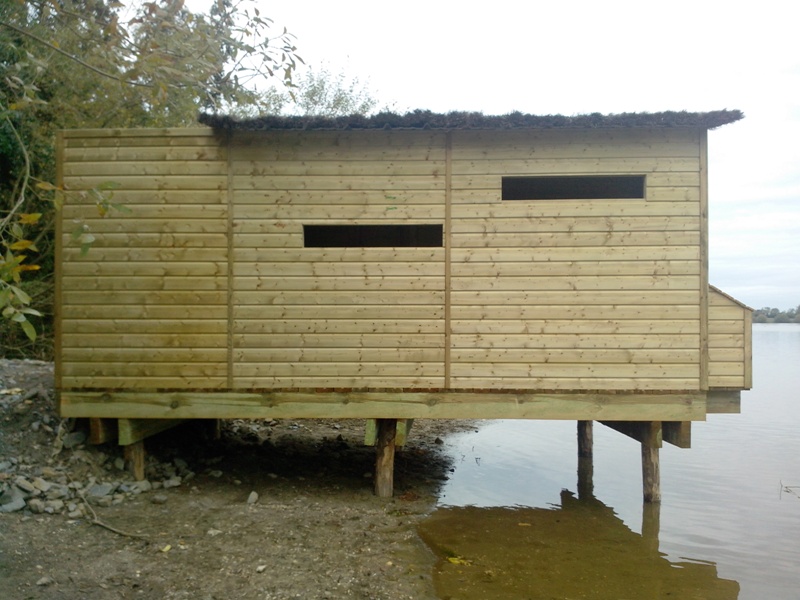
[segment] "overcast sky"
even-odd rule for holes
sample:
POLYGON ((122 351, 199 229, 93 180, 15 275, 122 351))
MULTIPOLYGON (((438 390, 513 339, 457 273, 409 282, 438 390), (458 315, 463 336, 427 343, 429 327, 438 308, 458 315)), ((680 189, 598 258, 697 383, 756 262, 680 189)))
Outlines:
POLYGON ((272 2, 261 10, 296 36, 298 52, 309 65, 320 65, 362 80, 379 100, 399 112, 419 108, 442 112, 465 110, 501 115, 515 110, 535 114, 566 114, 741 109, 746 119, 709 132, 710 174, 710 282, 752 307, 774 306, 784 309, 800 304, 800 41, 800 2, 783 1, 740 4, 699 0, 658 3, 633 2, 503 1, 474 3, 431 0, 384 3, 349 0, 330 1, 272 2))

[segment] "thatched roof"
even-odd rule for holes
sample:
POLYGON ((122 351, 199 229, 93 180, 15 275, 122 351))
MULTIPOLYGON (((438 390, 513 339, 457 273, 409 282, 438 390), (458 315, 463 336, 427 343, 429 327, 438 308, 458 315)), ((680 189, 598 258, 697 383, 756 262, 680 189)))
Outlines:
POLYGON ((505 115, 492 116, 473 112, 452 112, 445 114, 434 113, 430 111, 417 110, 403 115, 391 113, 381 113, 371 116, 356 115, 340 117, 292 116, 271 116, 243 119, 223 115, 201 114, 199 118, 201 123, 221 130, 345 130, 368 129, 424 129, 447 130, 470 129, 541 129, 564 128, 590 129, 611 128, 688 128, 712 129, 742 119, 744 114, 738 110, 723 110, 707 112, 688 112, 628 113, 605 115, 597 113, 573 116, 553 115, 533 115, 516 112, 505 115))

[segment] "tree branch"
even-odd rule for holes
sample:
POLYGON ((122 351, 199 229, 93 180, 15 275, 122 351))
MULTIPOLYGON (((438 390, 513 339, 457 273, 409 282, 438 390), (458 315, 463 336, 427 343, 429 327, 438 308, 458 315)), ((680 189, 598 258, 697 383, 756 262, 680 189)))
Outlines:
POLYGON ((63 50, 34 34, 16 26, 4 21, 0 21, 0 25, 8 28, 39 43, 57 53, 77 63, 93 72, 102 76, 124 84, 142 87, 151 87, 147 84, 128 80, 98 68, 63 50))
POLYGON ((15 138, 18 143, 22 153, 24 162, 23 179, 22 184, 18 187, 19 191, 19 199, 6 216, 0 223, 0 232, 4 231, 6 227, 20 207, 24 204, 25 198, 25 191, 27 188, 31 173, 30 162, 30 158, 27 149, 16 128, 7 115, 4 119, 11 130, 15 138))

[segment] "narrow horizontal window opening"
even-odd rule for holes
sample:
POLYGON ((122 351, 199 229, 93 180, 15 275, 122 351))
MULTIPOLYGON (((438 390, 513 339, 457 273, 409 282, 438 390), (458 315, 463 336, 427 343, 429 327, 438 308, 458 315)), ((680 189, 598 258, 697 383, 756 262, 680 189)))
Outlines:
POLYGON ((443 225, 429 224, 422 225, 304 225, 304 246, 310 248, 387 247, 443 247, 443 225))
POLYGON ((556 176, 502 177, 502 200, 541 200, 574 199, 645 199, 645 175, 622 175, 620 176, 556 176))

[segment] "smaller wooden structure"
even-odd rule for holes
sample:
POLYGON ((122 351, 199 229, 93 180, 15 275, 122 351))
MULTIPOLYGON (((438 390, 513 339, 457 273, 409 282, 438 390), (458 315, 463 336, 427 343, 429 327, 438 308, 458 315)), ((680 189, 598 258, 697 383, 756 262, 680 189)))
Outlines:
POLYGON ((64 131, 58 141, 59 184, 67 191, 58 225, 56 323, 57 387, 63 416, 119 420, 122 443, 136 443, 147 433, 181 419, 268 418, 360 418, 381 420, 380 460, 389 470, 392 441, 386 424, 400 418, 513 418, 635 422, 647 445, 688 439, 689 424, 718 409, 735 407, 740 390, 750 388, 750 310, 708 284, 707 130, 742 118, 738 111, 570 117, 417 113, 336 119, 269 118, 246 121, 208 116, 202 129, 64 131), (126 206, 126 212, 112 210, 90 190, 114 188, 112 203, 126 206), (75 240, 89 231, 96 240, 87 254, 75 240))

